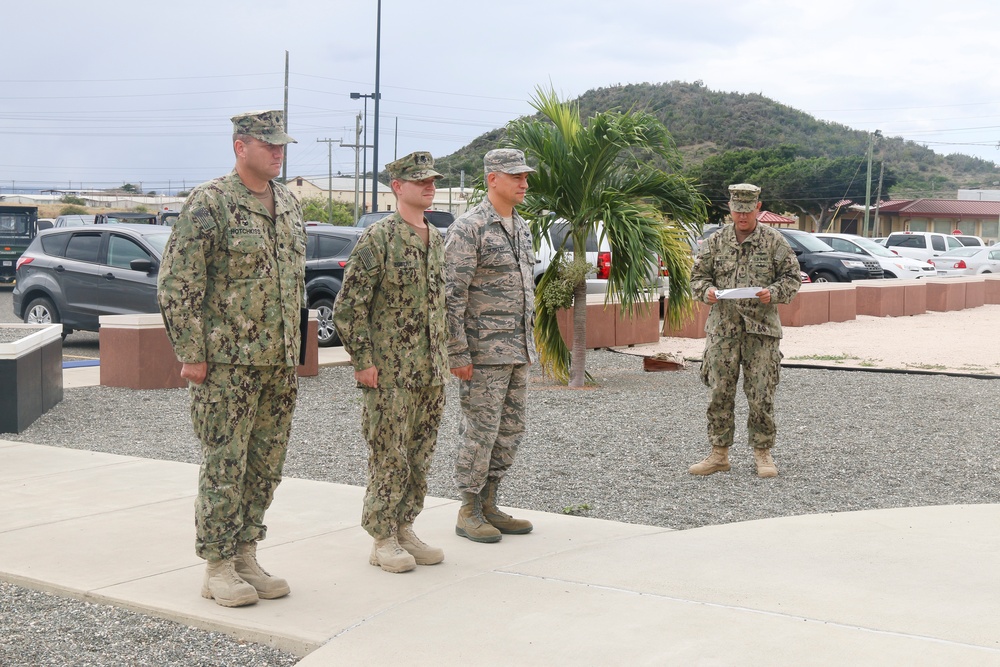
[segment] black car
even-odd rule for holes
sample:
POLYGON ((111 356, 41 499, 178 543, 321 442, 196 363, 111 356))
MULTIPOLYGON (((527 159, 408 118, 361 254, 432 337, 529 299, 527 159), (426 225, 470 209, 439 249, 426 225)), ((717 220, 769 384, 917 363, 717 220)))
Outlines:
MULTIPOLYGON (((427 221, 443 232, 446 230, 455 219, 454 215, 449 212, 433 210, 427 210, 423 213, 427 221)), ((391 214, 391 211, 379 211, 377 212, 371 212, 361 215, 355 225, 355 227, 366 227, 383 218, 391 214)))
POLYGON ((157 271, 171 230, 162 226, 116 224, 57 228, 40 232, 17 262, 13 307, 15 314, 26 323, 62 323, 64 335, 76 330, 99 331, 99 316, 159 312, 156 296, 157 271))
POLYGON ((779 229, 779 231, 790 244, 797 257, 801 268, 814 283, 833 282, 847 282, 866 279, 882 279, 884 275, 880 264, 873 258, 861 258, 856 255, 834 251, 832 247, 810 233, 797 230, 779 229))
POLYGON ((347 261, 358 240, 363 232, 364 228, 317 224, 307 226, 306 271, 306 287, 308 308, 318 310, 318 340, 320 346, 325 347, 336 345, 340 342, 332 321, 334 303, 342 285, 347 261))

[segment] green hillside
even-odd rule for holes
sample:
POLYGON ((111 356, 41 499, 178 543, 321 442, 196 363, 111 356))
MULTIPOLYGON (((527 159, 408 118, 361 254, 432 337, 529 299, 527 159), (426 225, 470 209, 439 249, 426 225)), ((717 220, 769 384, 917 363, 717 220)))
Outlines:
MULTIPOLYGON (((700 166, 706 159, 741 149, 794 149, 797 159, 824 158, 829 159, 866 160, 869 134, 836 123, 826 122, 761 95, 713 91, 698 83, 675 82, 620 85, 588 91, 577 100, 584 118, 597 111, 639 108, 651 112, 664 122, 685 159, 685 171, 694 178, 700 177, 700 166)), ((954 198, 959 188, 993 188, 998 176, 996 163, 959 154, 941 155, 914 142, 895 137, 883 137, 876 145, 873 164, 876 178, 880 162, 884 160, 886 172, 893 175, 894 185, 882 197, 905 198, 931 197, 954 198)), ((458 172, 464 168, 467 184, 481 176, 483 154, 496 145, 503 133, 501 128, 482 135, 457 152, 438 161, 441 172, 452 175, 441 186, 458 185, 458 172)))

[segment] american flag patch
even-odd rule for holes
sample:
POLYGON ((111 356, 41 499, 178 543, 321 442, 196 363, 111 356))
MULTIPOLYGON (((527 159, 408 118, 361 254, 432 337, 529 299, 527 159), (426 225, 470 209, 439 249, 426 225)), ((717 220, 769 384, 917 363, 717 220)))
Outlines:
POLYGON ((204 231, 211 231, 215 226, 215 222, 207 208, 200 208, 195 210, 192 214, 195 219, 200 225, 204 231))
POLYGON ((377 263, 373 253, 370 248, 366 246, 359 249, 358 252, 358 259, 363 267, 367 270, 370 270, 376 267, 377 263))

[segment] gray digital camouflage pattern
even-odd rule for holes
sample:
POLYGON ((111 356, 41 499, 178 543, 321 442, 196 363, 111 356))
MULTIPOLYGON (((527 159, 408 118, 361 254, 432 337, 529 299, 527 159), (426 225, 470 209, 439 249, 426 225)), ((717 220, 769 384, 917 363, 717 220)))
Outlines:
POLYGON ((759 448, 768 448, 774 445, 776 432, 773 419, 773 400, 779 378, 781 325, 776 304, 791 302, 800 287, 800 268, 793 251, 778 231, 759 223, 743 244, 738 243, 733 225, 727 225, 705 242, 692 270, 692 288, 696 298, 705 302, 709 288, 760 287, 770 289, 771 303, 763 304, 757 299, 722 299, 712 305, 705 329, 707 336, 701 375, 703 381, 710 389, 710 400, 707 412, 709 440, 712 446, 728 447, 733 444, 735 394, 741 367, 749 409, 748 426, 750 445, 759 448))
POLYGON ((514 461, 526 429, 526 395, 529 364, 512 365, 474 365, 472 380, 460 382, 460 397, 462 416, 459 426, 460 444, 456 457, 455 480, 460 492, 480 492, 488 477, 503 479, 514 461))
POLYGON ((514 211, 512 228, 507 228, 488 199, 485 200, 461 216, 448 227, 445 242, 447 259, 448 349, 450 367, 454 368, 474 364, 517 364, 537 361, 533 334, 534 320, 534 289, 533 274, 535 259, 528 224, 514 211))
POLYGON ((362 235, 348 262, 343 285, 335 304, 334 323, 357 372, 375 366, 378 372, 378 388, 364 387, 363 429, 369 448, 369 477, 361 523, 372 537, 381 540, 395 533, 399 523, 410 523, 422 509, 427 486, 426 479, 444 406, 444 382, 447 375, 447 336, 444 285, 444 245, 440 233, 430 224, 428 246, 396 212, 371 225, 362 235))
POLYGON ((166 330, 178 360, 184 363, 208 363, 208 374, 202 385, 191 385, 193 427, 203 449, 196 506, 196 553, 207 560, 234 556, 237 541, 263 538, 267 528, 261 522, 281 476, 297 391, 296 365, 299 355, 300 310, 305 304, 304 275, 305 233, 298 203, 285 187, 272 182, 276 213, 274 221, 234 172, 196 187, 189 196, 166 245, 158 279, 158 299, 166 330))
POLYGON ((245 135, 272 145, 284 145, 298 142, 285 132, 285 119, 284 112, 280 110, 272 110, 242 113, 231 118, 233 125, 233 133, 245 135))
POLYGON ((501 479, 512 464, 525 429, 526 380, 529 363, 538 360, 533 336, 534 318, 533 248, 527 223, 514 211, 511 228, 507 228, 489 200, 485 200, 450 224, 446 235, 449 362, 452 368, 473 365, 473 380, 460 382, 462 413, 460 424, 461 442, 457 453, 455 479, 460 492, 479 492, 490 475, 501 479))

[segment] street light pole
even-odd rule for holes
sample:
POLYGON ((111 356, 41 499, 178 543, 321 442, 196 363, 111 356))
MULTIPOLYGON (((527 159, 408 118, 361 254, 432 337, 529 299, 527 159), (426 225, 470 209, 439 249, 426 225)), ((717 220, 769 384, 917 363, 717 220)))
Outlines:
POLYGON ((380 44, 381 22, 381 0, 378 0, 377 7, 376 57, 375 84, 375 93, 374 110, 375 118, 373 144, 373 212, 378 210, 377 197, 378 154, 379 132, 380 68, 380 44))

